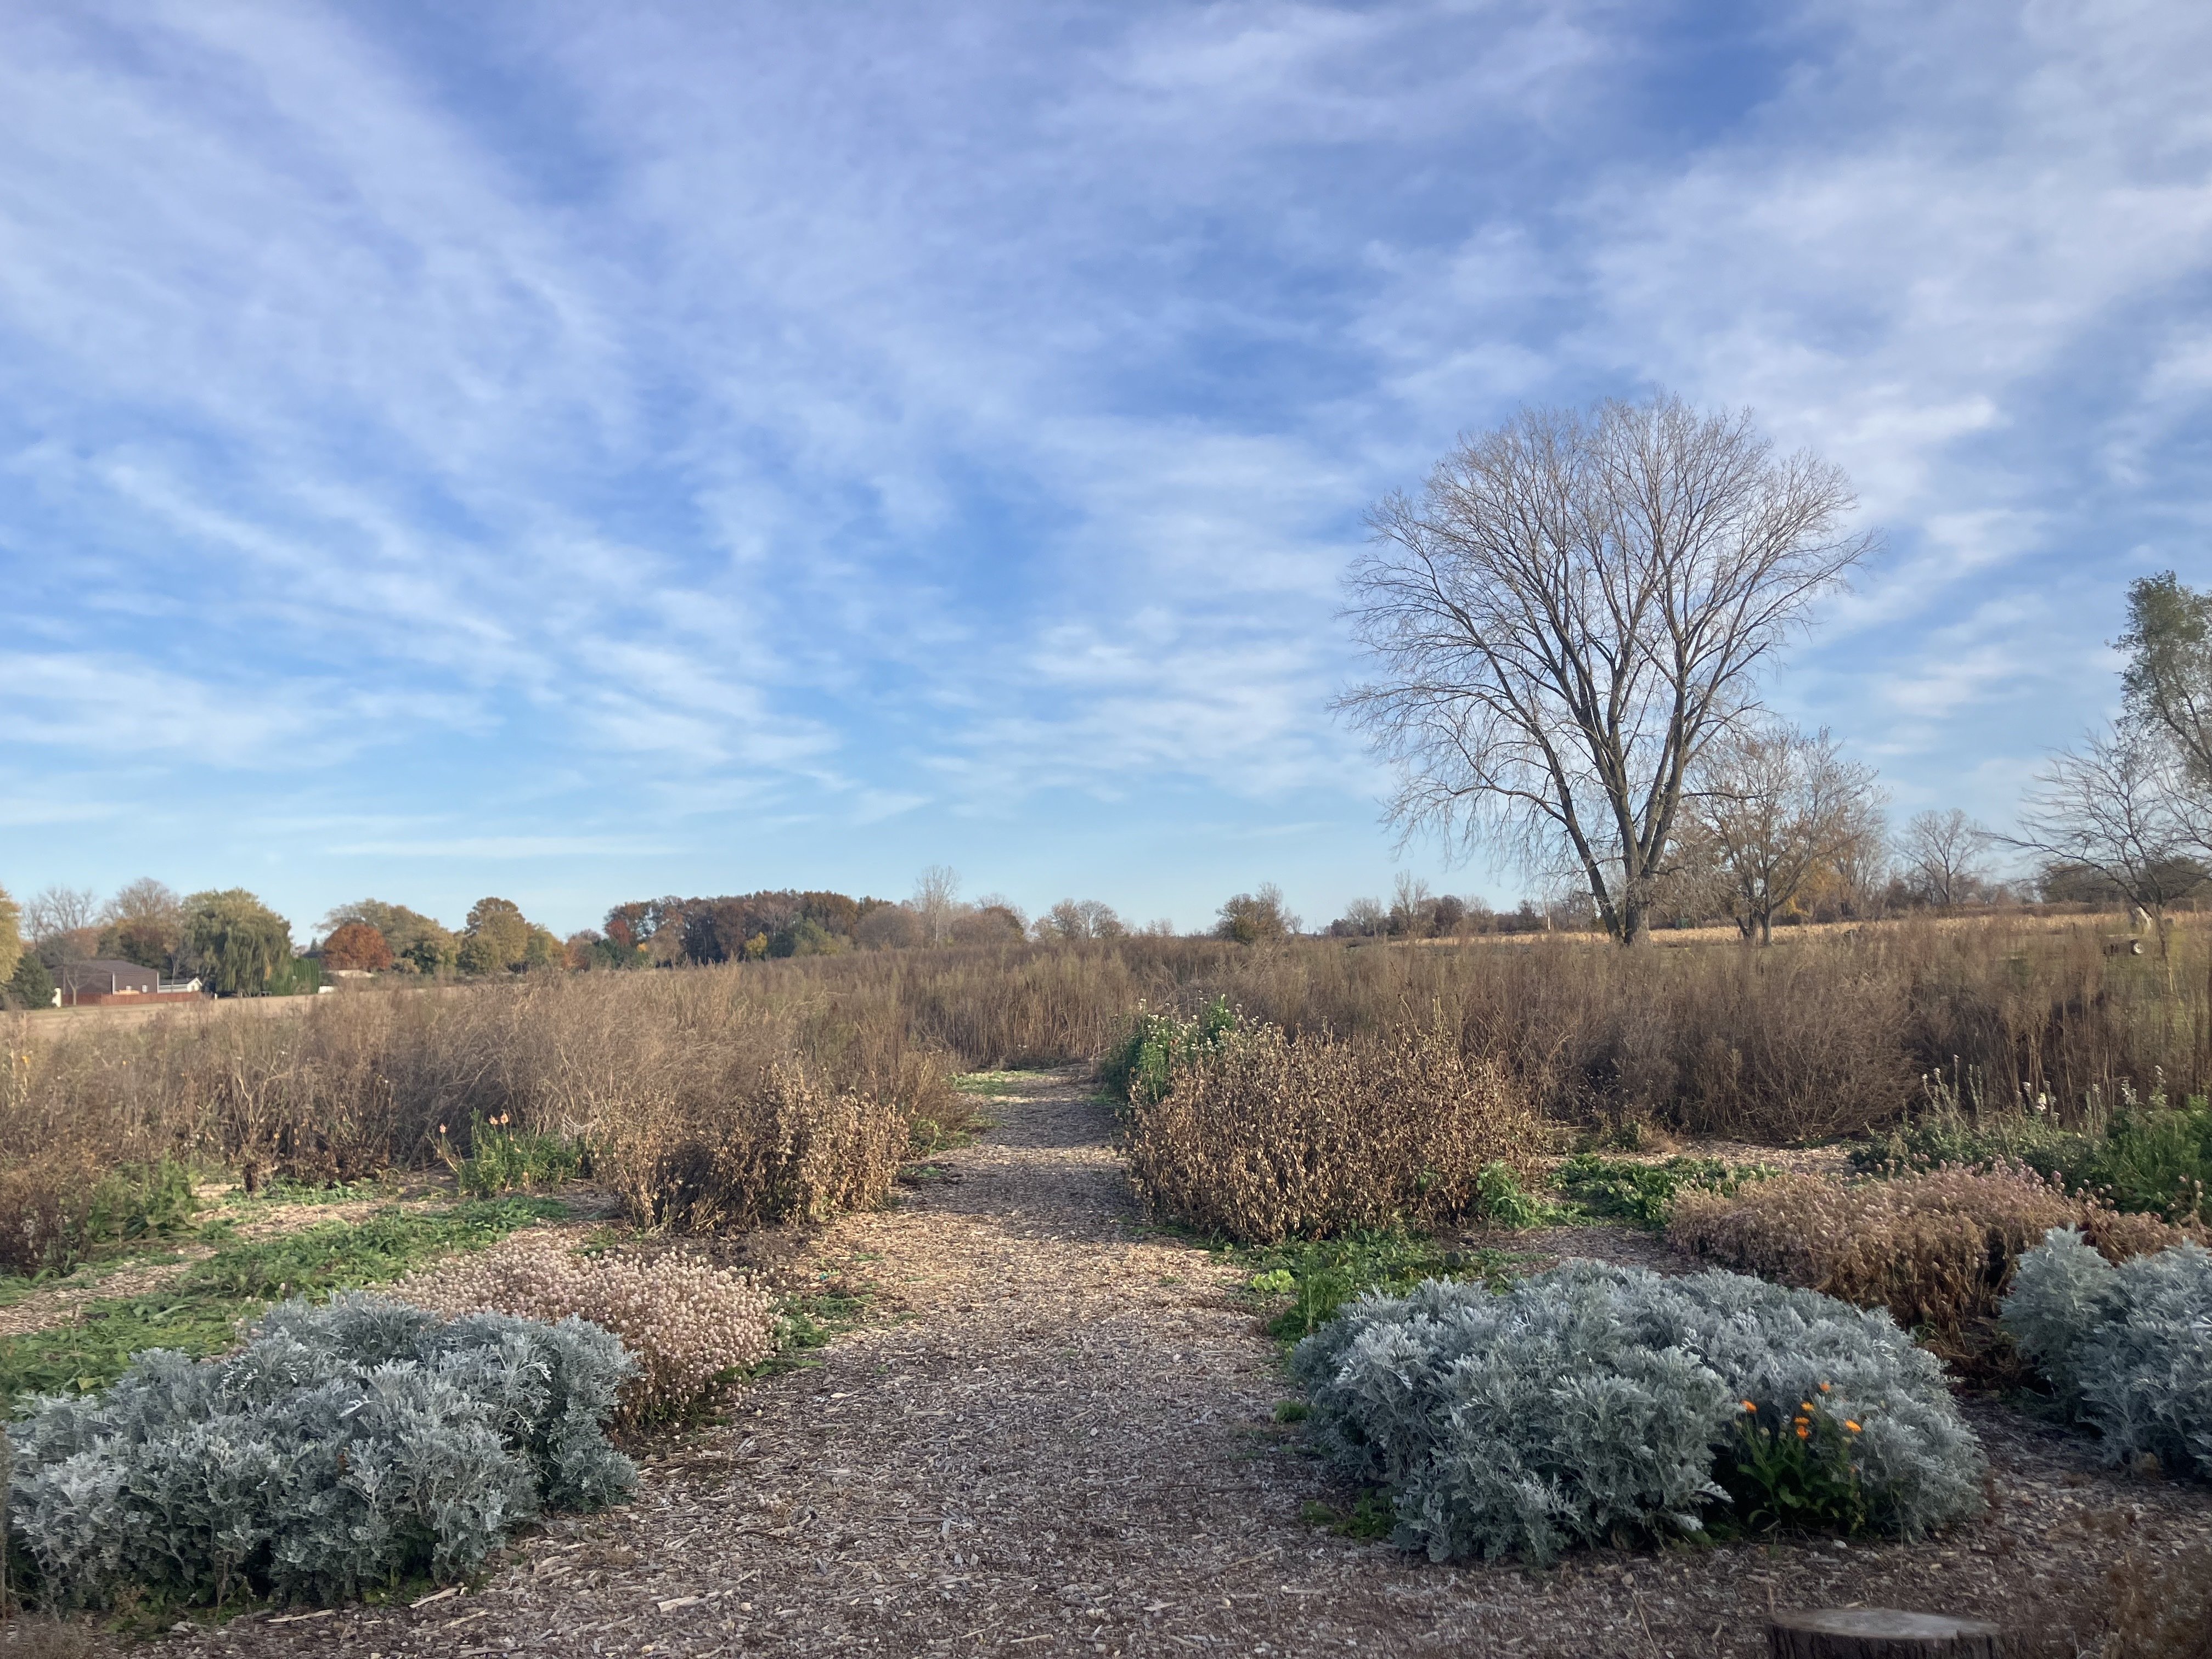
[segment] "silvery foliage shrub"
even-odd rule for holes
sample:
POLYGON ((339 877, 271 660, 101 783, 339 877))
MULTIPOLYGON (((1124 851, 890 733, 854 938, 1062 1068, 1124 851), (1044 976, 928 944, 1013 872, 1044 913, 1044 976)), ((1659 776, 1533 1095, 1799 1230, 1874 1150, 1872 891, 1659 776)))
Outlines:
POLYGON ((1984 1463, 1977 1440, 1959 1418, 1937 1360, 1912 1344, 1886 1314, 1719 1270, 1678 1279, 1589 1261, 1571 1261, 1494 1293, 1479 1283, 1427 1281, 1403 1297, 1368 1295, 1294 1350, 1291 1365, 1309 1390, 1322 1442, 1352 1478, 1392 1489, 1398 1543, 1441 1559, 1517 1553, 1547 1561, 1566 1547, 1614 1534, 1700 1530, 1702 1506, 1727 1497, 1713 1477, 1716 1459, 1735 1443, 1746 1400, 1772 1425, 1810 1399, 1859 1425, 1851 1455, 1876 1525, 1914 1538, 1979 1509, 1984 1463))
POLYGON ((2166 1468, 2212 1480, 2212 1252, 2187 1243, 2112 1265, 2072 1227, 2051 1228, 2039 1245, 2021 1255, 2002 1320, 2027 1358, 2054 1383, 2078 1416, 2098 1430, 2113 1462, 2154 1455, 2166 1468))
POLYGON ((615 1337, 578 1319, 551 1325, 489 1313, 450 1320, 375 1296, 349 1293, 319 1308, 295 1300, 267 1312, 240 1352, 214 1362, 149 1351, 104 1395, 40 1399, 30 1418, 8 1430, 16 1445, 11 1527, 38 1571, 41 1597, 52 1605, 106 1606, 123 1585, 138 1584, 182 1601, 222 1601, 240 1589, 325 1602, 414 1571, 445 1577, 472 1571, 514 1524, 547 1507, 589 1507, 617 1499, 634 1485, 635 1466, 607 1443, 601 1430, 631 1364, 615 1337))

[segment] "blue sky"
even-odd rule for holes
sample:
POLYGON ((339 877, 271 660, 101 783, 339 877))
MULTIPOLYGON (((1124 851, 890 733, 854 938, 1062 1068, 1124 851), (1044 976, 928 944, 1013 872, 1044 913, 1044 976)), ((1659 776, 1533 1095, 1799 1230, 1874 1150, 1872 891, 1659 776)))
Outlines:
POLYGON ((1034 908, 1073 894, 1196 927, 1229 892, 1273 878, 1316 921, 1407 867, 1451 890, 1517 896, 1518 877, 1395 847, 1376 817, 1383 780, 1325 705, 1357 669, 1334 610, 1366 506, 1514 406, 1652 391, 1754 410, 1771 434, 1844 465, 1885 550, 1774 680, 1776 706, 1838 731, 1909 811, 1955 804, 2002 823, 2039 756, 2108 708, 2125 581, 2158 568, 2211 580, 2212 8, 2193 3, 756 5, 0 3, 0 884, 251 885, 301 923, 371 893, 445 917, 495 891, 564 931, 632 896, 809 884, 902 896, 933 862, 1034 908))

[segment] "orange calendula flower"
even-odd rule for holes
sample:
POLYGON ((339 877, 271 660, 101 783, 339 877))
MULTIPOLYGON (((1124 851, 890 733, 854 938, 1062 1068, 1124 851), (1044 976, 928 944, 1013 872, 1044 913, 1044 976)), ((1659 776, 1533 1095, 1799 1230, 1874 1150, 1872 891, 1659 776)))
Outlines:
POLYGON ((1749 1400, 1745 1400, 1741 1402, 1741 1409, 1747 1412, 1755 1412, 1757 1408, 1755 1403, 1749 1400))
POLYGON ((1801 1423, 1796 1429, 1796 1435, 1802 1440, 1809 1437, 1809 1429, 1801 1423))
POLYGON ((1818 1385, 1819 1391, 1825 1394, 1830 1391, 1832 1385, 1826 1381, 1818 1385))
POLYGON ((1844 1425, 1847 1431, 1855 1433, 1861 1432, 1861 1425, 1856 1422, 1846 1419, 1844 1425))
POLYGON ((1811 1401, 1802 1401, 1801 1405, 1800 1411, 1809 1413, 1814 1408, 1811 1401))

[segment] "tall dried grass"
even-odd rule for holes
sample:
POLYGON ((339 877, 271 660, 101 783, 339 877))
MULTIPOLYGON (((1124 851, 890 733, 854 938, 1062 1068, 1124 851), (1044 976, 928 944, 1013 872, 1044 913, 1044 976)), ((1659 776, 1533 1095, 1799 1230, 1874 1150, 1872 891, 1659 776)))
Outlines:
POLYGON ((1444 1011, 1468 1052, 1500 1060, 1546 1115, 1571 1121, 1613 1115, 1650 1116, 1682 1129, 1781 1143, 1851 1133, 1893 1117, 1918 1095, 1920 1078, 1940 1069, 1992 1105, 2043 1097, 2069 1121, 2120 1097, 2121 1085, 2184 1096, 2212 1088, 2212 931, 2191 920, 2174 931, 2171 957, 2107 955, 2112 918, 1999 918, 1869 925, 1855 934, 1785 934, 1764 951, 1717 942, 1629 951, 1569 935, 1415 947, 1323 941, 1249 947, 1208 940, 1147 939, 794 959, 749 970, 809 986, 969 1066, 1089 1060, 1108 1051, 1139 1002, 1188 1017, 1220 996, 1256 1021, 1350 1040, 1374 1037, 1444 1011))
POLYGON ((498 1118, 532 1132, 592 1138, 601 1169, 644 1222, 675 1227, 811 1215, 881 1196, 892 1178, 910 1123, 927 1119, 940 1131, 965 1121, 942 1055, 914 1046, 901 1024, 819 984, 715 969, 695 972, 546 978, 459 993, 325 997, 291 1018, 249 1018, 218 1011, 121 1029, 89 1025, 33 1042, 19 1030, 0 1080, 0 1265, 21 1272, 58 1264, 70 1247, 74 1214, 103 1169, 173 1157, 222 1162, 247 1179, 349 1180, 467 1147, 471 1124, 498 1118))
POLYGON ((1483 1169, 1498 1163, 1528 1175, 1547 1137, 1516 1086, 1496 1062, 1467 1054, 1448 1024, 1403 1028, 1371 1042, 1344 1042, 1321 1035, 1294 1041, 1274 1025, 1235 1030, 1178 1063, 1164 1095, 1132 1105, 1126 1145, 1133 1186, 1152 1211, 1243 1243, 1270 1243, 1405 1224, 1429 1227, 1465 1214, 1474 1203, 1483 1169))
POLYGON ((2162 1564, 2137 1558, 2124 1563, 2111 1576, 2113 1601, 2111 1629, 2094 1652, 2099 1659, 2212 1659, 2212 1545, 2185 1548, 2162 1564))
MULTIPOLYGON (((440 1122, 459 1151, 475 1115, 557 1134, 586 1125, 659 1125, 654 1157, 672 1169, 805 1169, 769 1209, 805 1209, 823 1164, 851 1156, 877 1173, 826 1190, 872 1191, 884 1142, 856 1127, 883 1109, 957 1124, 949 1068, 1088 1060, 1107 1052, 1139 1005, 1192 1015, 1217 996, 1287 1033, 1361 1046, 1443 1018, 1468 1059, 1496 1062, 1539 1113, 1559 1121, 1646 1116, 1686 1130, 1784 1143, 1850 1133, 1894 1117, 1939 1069, 1968 1097, 2002 1106, 2039 1097, 2068 1122, 2132 1089, 2183 1097, 2212 1086, 2212 931, 2191 922, 2176 930, 2171 957, 2106 955, 2107 921, 2094 918, 1869 926, 1856 936, 1788 936, 1766 951, 1717 945, 1628 951, 1566 937, 1410 948, 1311 941, 1250 948, 1203 939, 864 953, 673 972, 587 975, 459 991, 331 996, 292 1018, 179 1017, 129 1030, 17 1023, 0 1084, 0 1261, 47 1261, 70 1231, 69 1199, 98 1170, 173 1154, 219 1158, 248 1174, 341 1180, 426 1158, 440 1122), (750 1111, 761 1125, 756 1142, 701 1130, 750 1111), (763 1093, 775 1066, 802 1081, 763 1093)), ((699 1212, 747 1213, 732 1194, 699 1212)))

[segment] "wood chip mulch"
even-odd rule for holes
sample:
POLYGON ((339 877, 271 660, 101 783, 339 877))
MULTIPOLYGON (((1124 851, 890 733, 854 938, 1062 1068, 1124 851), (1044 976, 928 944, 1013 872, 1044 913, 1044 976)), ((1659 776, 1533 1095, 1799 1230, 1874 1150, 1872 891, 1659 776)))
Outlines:
POLYGON ((817 1368, 763 1382, 744 1393, 727 1425, 663 1443, 633 1504, 605 1515, 555 1517, 478 1585, 405 1607, 252 1616, 173 1634, 161 1650, 186 1656, 402 1655, 1400 1654, 1631 1656, 1765 1653, 1770 1607, 1860 1603, 1975 1614, 2001 1620, 2017 1654, 2076 1655, 2095 1645, 2115 1565, 2158 1560, 2212 1534, 2212 1489, 2129 1477, 2098 1467, 2092 1442, 1995 1403, 1967 1402, 1994 1465, 1989 1516, 1922 1546, 1820 1543, 1585 1553, 1546 1572, 1504 1565, 1443 1566, 1337 1535, 1300 1517, 1310 1500, 1348 1500, 1272 1408, 1289 1393, 1270 1345, 1221 1258, 1143 1231, 1111 1146, 1109 1117, 1071 1073, 991 1103, 997 1126, 891 1211, 842 1218, 817 1239, 818 1274, 868 1276, 888 1316, 833 1343, 817 1368))

